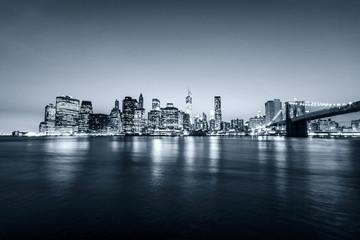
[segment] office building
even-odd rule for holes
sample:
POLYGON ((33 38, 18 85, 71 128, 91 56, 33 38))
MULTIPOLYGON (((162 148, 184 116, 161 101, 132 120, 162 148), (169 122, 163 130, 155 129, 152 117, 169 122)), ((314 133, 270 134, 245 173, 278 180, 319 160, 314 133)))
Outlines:
POLYGON ((109 132, 109 123, 110 123, 109 119, 109 115, 103 114, 90 114, 89 125, 89 131, 92 133, 97 133, 104 134, 109 132))
POLYGON ((45 108, 45 115, 44 119, 45 125, 45 130, 44 134, 51 135, 51 134, 55 134, 55 125, 56 111, 56 107, 55 105, 50 103, 45 108))
POLYGON ((109 117, 109 129, 111 133, 117 134, 122 132, 122 126, 121 111, 119 107, 119 102, 117 99, 115 102, 115 106, 111 111, 109 117))
POLYGON ((73 98, 70 96, 60 96, 56 98, 56 105, 55 124, 56 132, 60 133, 61 134, 72 134, 78 131, 79 112, 80 110, 80 101, 77 99, 73 98))
MULTIPOLYGON (((135 108, 134 119, 134 132, 137 133, 144 133, 145 131, 145 109, 143 108, 137 108, 136 110, 135 108)), ((140 103, 139 101, 139 105, 140 107, 140 103)))
POLYGON ((274 120, 275 122, 281 119, 282 116, 280 115, 277 116, 277 119, 274 119, 275 117, 282 108, 282 104, 280 100, 281 99, 276 99, 268 101, 265 104, 265 113, 266 119, 265 119, 266 124, 268 124, 272 121, 274 120))
POLYGON ((167 106, 161 110, 161 124, 163 128, 168 129, 177 129, 178 127, 178 108, 174 107, 175 106, 171 103, 167 103, 167 106))
POLYGON ((89 127, 90 115, 93 114, 93 110, 91 101, 82 101, 80 109, 79 118, 79 132, 82 133, 88 133, 89 131, 89 127))
POLYGON ((127 96, 123 101, 123 109, 122 113, 123 127, 123 131, 126 133, 133 133, 134 131, 134 119, 135 109, 136 109, 138 104, 136 99, 132 99, 131 97, 127 96))
POLYGON ((193 122, 192 115, 192 95, 190 91, 190 89, 188 89, 188 94, 186 98, 186 115, 187 113, 190 117, 190 121, 192 125, 193 122))
POLYGON ((221 106, 221 97, 219 96, 215 96, 214 99, 215 116, 215 129, 216 131, 221 130, 222 115, 221 106))

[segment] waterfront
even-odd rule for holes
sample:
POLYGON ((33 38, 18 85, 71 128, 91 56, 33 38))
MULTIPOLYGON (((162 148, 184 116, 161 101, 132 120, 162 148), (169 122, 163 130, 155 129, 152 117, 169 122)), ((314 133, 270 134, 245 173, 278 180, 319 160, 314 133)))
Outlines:
POLYGON ((249 238, 318 239, 355 239, 360 232, 360 139, 326 139, 267 137, 108 137, 7 138, 0 138, 0 238, 5 239, 11 237, 42 237, 63 238, 67 237, 138 238, 178 239, 189 238, 212 238, 233 239, 241 237, 249 238))

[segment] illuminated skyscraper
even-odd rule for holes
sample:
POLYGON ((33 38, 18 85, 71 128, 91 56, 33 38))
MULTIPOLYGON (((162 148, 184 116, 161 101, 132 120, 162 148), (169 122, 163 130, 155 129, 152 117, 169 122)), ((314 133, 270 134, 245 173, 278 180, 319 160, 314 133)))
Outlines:
POLYGON ((109 125, 111 133, 119 134, 122 130, 121 112, 121 111, 119 108, 119 102, 117 99, 115 102, 115 106, 111 111, 109 117, 109 125))
POLYGON ((90 132, 89 131, 89 126, 90 114, 94 113, 93 112, 92 104, 91 101, 82 101, 80 109, 79 120, 79 132, 84 133, 90 132))
POLYGON ((55 105, 50 103, 45 108, 45 119, 44 117, 45 124, 44 129, 44 133, 49 134, 54 134, 55 132, 55 123, 56 111, 56 107, 55 105))
POLYGON ((174 107, 175 106, 171 103, 167 103, 167 106, 164 108, 162 108, 161 115, 161 126, 167 129, 177 129, 178 127, 178 108, 174 107))
POLYGON ((55 125, 56 131, 61 134, 71 134, 78 131, 78 125, 80 106, 80 101, 69 96, 60 96, 56 98, 56 106, 55 125))
MULTIPOLYGON (((274 118, 279 111, 280 111, 282 107, 282 103, 281 103, 280 99, 275 99, 273 100, 267 101, 265 104, 265 114, 266 116, 265 120, 266 124, 270 123, 272 120, 276 121, 277 119, 274 119, 274 118)), ((278 118, 279 119, 281 119, 281 115, 279 115, 278 118)))
POLYGON ((89 124, 89 131, 93 133, 99 133, 103 134, 108 133, 109 125, 109 115, 103 114, 92 114, 90 115, 89 124))
MULTIPOLYGON (((143 133, 145 130, 145 109, 143 108, 136 108, 134 114, 134 132, 137 133, 143 133)), ((139 104, 140 106, 140 101, 139 104)))
POLYGON ((153 99, 152 100, 152 110, 155 110, 160 111, 160 100, 159 100, 155 98, 153 99))
POLYGON ((192 95, 189 88, 188 90, 188 94, 186 98, 186 114, 189 114, 190 118, 191 125, 193 123, 192 116, 192 95))
POLYGON ((136 99, 132 99, 131 97, 127 96, 123 101, 123 116, 122 114, 123 120, 123 129, 125 133, 133 133, 134 131, 134 118, 135 110, 138 104, 136 99))
POLYGON ((202 130, 204 131, 208 131, 209 127, 206 114, 203 112, 202 121, 202 128, 203 126, 202 130))
POLYGON ((138 108, 144 108, 143 101, 144 101, 142 93, 141 93, 139 97, 139 101, 138 108))
POLYGON ((217 131, 221 130, 222 115, 221 108, 221 97, 219 96, 215 96, 214 99, 215 116, 215 130, 217 131))

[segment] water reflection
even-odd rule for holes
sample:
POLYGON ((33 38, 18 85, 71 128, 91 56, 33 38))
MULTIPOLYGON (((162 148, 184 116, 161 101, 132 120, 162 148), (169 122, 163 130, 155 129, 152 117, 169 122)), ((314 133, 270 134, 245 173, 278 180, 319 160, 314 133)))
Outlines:
POLYGON ((210 160, 209 158, 210 168, 210 172, 214 173, 218 172, 218 165, 220 154, 220 141, 221 139, 217 137, 210 137, 209 140, 210 142, 209 149, 207 149, 209 152, 210 160))
POLYGON ((44 159, 46 164, 44 173, 46 178, 52 186, 55 194, 61 194, 70 187, 74 179, 81 169, 81 161, 83 161, 89 147, 89 143, 87 138, 61 138, 59 139, 53 139, 46 141, 44 145, 44 149, 46 154, 44 159))

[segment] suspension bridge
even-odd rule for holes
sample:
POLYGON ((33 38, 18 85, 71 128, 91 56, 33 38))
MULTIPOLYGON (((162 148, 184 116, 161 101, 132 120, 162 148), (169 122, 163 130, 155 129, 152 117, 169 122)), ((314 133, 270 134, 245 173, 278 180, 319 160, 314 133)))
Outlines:
POLYGON ((275 126, 286 126, 286 136, 291 137, 307 137, 308 135, 307 123, 312 120, 324 118, 356 112, 360 111, 360 101, 354 102, 333 104, 301 101, 294 101, 290 102, 285 102, 284 106, 266 126, 268 127, 275 126), (313 111, 314 112, 305 111, 305 107, 325 107, 324 109, 313 111))

